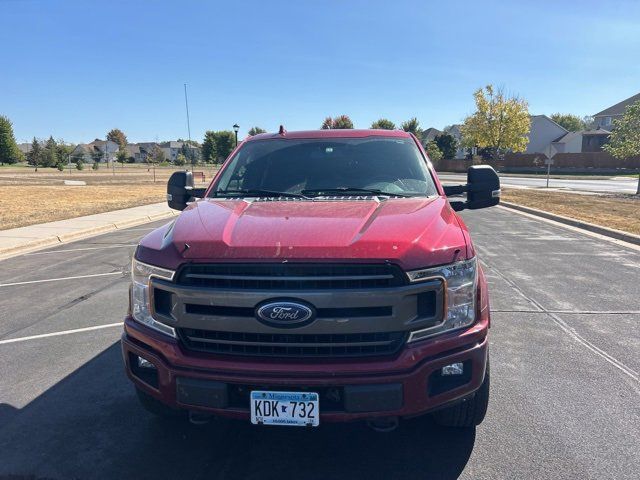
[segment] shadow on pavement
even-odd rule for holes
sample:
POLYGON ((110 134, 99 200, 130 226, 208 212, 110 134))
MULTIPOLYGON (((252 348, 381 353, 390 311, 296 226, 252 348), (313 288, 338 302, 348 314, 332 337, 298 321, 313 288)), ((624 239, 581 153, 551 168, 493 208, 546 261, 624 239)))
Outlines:
POLYGON ((327 424, 313 430, 271 427, 254 427, 244 422, 220 420, 198 427, 183 421, 166 422, 155 418, 138 406, 133 389, 124 375, 119 344, 115 344, 21 409, 0 405, 3 420, 0 426, 0 479, 23 474, 52 479, 127 478, 238 478, 247 479, 288 478, 299 475, 307 479, 347 478, 454 479, 462 472, 471 454, 475 439, 475 430, 446 429, 433 425, 427 417, 405 422, 395 432, 384 434, 373 432, 362 424, 336 425, 327 424))

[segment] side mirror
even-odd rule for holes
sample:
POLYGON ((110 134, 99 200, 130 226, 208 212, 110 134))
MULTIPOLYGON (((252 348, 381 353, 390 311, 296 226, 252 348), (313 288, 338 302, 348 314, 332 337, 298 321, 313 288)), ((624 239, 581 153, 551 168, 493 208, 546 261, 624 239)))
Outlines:
POLYGON ((204 195, 206 188, 194 188, 193 174, 189 171, 180 171, 178 172, 174 172, 169 179, 167 187, 167 202, 170 208, 178 210, 184 210, 193 197, 200 198, 204 195))
POLYGON ((466 192, 467 196, 466 202, 460 201, 454 201, 450 202, 452 207, 456 212, 465 209, 479 209, 493 206, 498 204, 500 200, 500 181, 498 175, 490 165, 470 166, 467 172, 467 185, 445 186, 444 191, 447 196, 452 195, 461 194, 466 192))

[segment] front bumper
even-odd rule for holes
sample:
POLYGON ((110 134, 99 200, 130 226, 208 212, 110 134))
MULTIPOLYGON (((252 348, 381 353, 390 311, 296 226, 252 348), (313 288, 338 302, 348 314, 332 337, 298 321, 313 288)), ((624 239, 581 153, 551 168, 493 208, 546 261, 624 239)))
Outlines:
POLYGON ((406 346, 392 358, 299 360, 293 359, 253 358, 192 353, 184 351, 178 342, 145 328, 128 317, 122 339, 123 355, 127 374, 137 387, 171 407, 193 411, 210 412, 217 415, 249 420, 248 392, 253 389, 271 389, 296 391, 307 390, 320 392, 320 422, 336 422, 386 416, 412 417, 425 413, 470 396, 480 387, 484 379, 488 353, 488 319, 481 320, 467 329, 442 335, 406 346), (465 367, 465 374, 457 378, 439 376, 442 366, 461 361, 465 367), (139 356, 153 363, 155 370, 142 372, 135 361, 139 356))

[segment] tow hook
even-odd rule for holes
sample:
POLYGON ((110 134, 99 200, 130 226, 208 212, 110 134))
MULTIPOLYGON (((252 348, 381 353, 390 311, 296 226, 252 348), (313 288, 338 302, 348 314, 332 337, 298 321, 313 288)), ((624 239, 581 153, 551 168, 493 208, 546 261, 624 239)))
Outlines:
POLYGON ((191 424, 198 425, 206 425, 211 421, 213 416, 209 414, 191 411, 190 410, 188 416, 191 424))
POLYGON ((399 421, 398 417, 387 417, 375 418, 367 420, 367 425, 374 431, 382 433, 386 433, 394 431, 399 425, 399 421))

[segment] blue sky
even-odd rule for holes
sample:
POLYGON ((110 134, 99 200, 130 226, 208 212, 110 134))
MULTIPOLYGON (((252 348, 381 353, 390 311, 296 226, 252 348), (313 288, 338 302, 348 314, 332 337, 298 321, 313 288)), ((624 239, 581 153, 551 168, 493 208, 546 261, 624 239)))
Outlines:
POLYGON ((281 122, 290 130, 317 128, 326 115, 349 114, 357 127, 368 127, 372 121, 384 115, 397 123, 416 115, 424 127, 439 127, 460 121, 473 110, 472 91, 490 82, 529 100, 531 113, 569 112, 581 115, 592 114, 640 91, 640 1, 492 1, 376 1, 370 0, 288 1, 106 1, 0 0, 0 41, 3 46, 0 73, 0 113, 11 117, 18 142, 51 135, 73 142, 85 142, 104 135, 113 126, 123 129, 131 141, 187 138, 182 84, 188 83, 192 138, 201 140, 205 130, 230 128, 236 122, 242 126, 241 137, 252 124, 274 131, 281 122))

